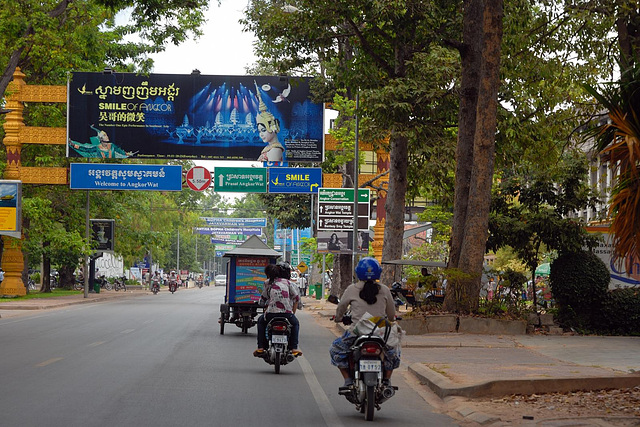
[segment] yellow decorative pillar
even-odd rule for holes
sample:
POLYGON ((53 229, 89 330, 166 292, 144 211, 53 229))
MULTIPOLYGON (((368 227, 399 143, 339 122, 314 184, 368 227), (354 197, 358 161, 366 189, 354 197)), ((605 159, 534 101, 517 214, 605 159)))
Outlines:
MULTIPOLYGON (((7 164, 3 178, 13 180, 20 180, 20 165, 21 143, 19 135, 24 126, 23 119, 23 105, 20 98, 20 94, 26 84, 24 80, 25 76, 18 67, 13 76, 13 80, 8 87, 7 91, 8 95, 5 108, 11 111, 6 114, 4 126, 5 134, 3 141, 7 154, 7 164)), ((0 285, 0 295, 6 295, 17 296, 26 295, 26 288, 21 276, 24 269, 24 260, 22 252, 22 240, 7 236, 2 236, 4 246, 1 265, 5 272, 4 279, 0 285)))
MULTIPOLYGON (((382 260, 382 254, 384 243, 384 231, 386 219, 386 213, 385 206, 387 195, 388 184, 383 184, 382 179, 378 184, 379 186, 384 188, 384 190, 378 192, 376 206, 376 223, 374 227, 375 239, 373 243, 374 256, 380 261, 382 260)), ((377 159, 377 172, 380 174, 389 170, 390 158, 388 151, 382 148, 381 148, 376 151, 377 159)), ((388 176, 384 181, 388 182, 388 176)))

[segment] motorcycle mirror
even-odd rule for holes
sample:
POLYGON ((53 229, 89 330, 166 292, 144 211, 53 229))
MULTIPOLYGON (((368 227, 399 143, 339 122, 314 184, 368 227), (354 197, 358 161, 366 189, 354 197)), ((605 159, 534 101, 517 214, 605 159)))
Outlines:
POLYGON ((339 304, 339 298, 335 295, 329 295, 327 299, 327 301, 333 304, 339 304))

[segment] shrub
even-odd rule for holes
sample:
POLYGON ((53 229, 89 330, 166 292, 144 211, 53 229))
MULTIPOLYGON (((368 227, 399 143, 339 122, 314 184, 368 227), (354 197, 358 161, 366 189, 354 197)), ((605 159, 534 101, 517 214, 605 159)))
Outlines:
POLYGON ((640 289, 636 288, 624 288, 612 290, 608 293, 603 303, 601 320, 602 322, 598 332, 619 335, 640 335, 640 289))
POLYGON ((552 263, 549 279, 553 297, 558 305, 558 320, 563 327, 571 327, 585 331, 596 330, 601 317, 603 301, 606 297, 610 278, 610 274, 606 266, 596 255, 589 251, 563 254, 552 263))

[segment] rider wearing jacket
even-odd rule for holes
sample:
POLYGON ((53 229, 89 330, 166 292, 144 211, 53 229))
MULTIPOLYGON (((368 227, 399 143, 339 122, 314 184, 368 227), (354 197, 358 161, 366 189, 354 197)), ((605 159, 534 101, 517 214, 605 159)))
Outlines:
MULTIPOLYGON (((362 281, 350 285, 343 294, 336 310, 335 322, 341 322, 346 312, 350 307, 352 323, 357 323, 365 313, 385 318, 391 321, 395 320, 395 306, 393 297, 388 287, 381 285, 377 281, 380 277, 382 269, 378 261, 371 257, 365 257, 360 260, 355 269, 357 278, 362 281)), ((346 331, 342 336, 334 341, 330 349, 331 363, 338 367, 345 380, 345 387, 351 386, 354 380, 350 378, 349 363, 350 348, 358 337, 350 331, 346 331)), ((385 369, 383 381, 389 386, 392 371, 400 365, 400 347, 394 348, 386 347, 384 363, 385 369)))
POLYGON ((269 264, 265 269, 266 280, 259 305, 266 306, 264 313, 258 318, 257 327, 257 335, 258 347, 253 353, 255 357, 262 357, 268 344, 266 337, 266 325, 273 317, 286 317, 292 326, 290 345, 294 356, 299 356, 303 353, 298 349, 299 327, 299 322, 295 315, 300 299, 296 286, 290 282, 291 269, 288 263, 278 263, 277 265, 269 264))

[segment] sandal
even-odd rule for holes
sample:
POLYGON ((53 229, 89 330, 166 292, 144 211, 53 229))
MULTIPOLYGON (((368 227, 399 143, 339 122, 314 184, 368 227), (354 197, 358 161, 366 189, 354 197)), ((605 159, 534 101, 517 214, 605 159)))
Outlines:
POLYGON ((292 354, 294 357, 298 357, 302 355, 302 352, 299 350, 294 350, 293 349, 292 354))
POLYGON ((265 350, 263 349, 258 349, 254 351, 253 354, 254 357, 263 357, 264 353, 265 355, 265 350))

